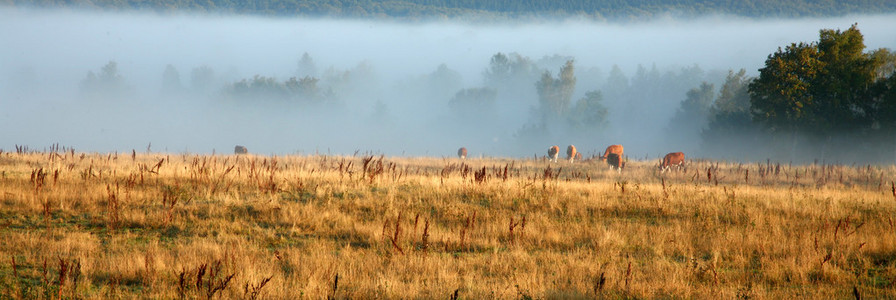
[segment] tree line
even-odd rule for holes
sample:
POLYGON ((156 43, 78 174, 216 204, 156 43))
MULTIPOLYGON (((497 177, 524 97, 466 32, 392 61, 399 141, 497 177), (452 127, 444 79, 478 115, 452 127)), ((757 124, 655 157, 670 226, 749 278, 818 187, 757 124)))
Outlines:
MULTIPOLYGON (((490 58, 480 86, 462 86, 459 73, 443 64, 431 73, 412 78, 397 87, 398 93, 376 94, 374 68, 364 63, 351 70, 327 69, 321 73, 307 52, 298 62, 294 76, 284 80, 259 75, 227 82, 216 79, 212 69, 205 66, 194 68, 190 74, 190 88, 183 84, 176 69, 169 65, 162 74, 163 94, 209 95, 226 103, 290 105, 301 109, 324 106, 344 110, 349 107, 368 105, 374 109, 374 120, 389 121, 388 112, 399 107, 389 105, 421 105, 432 108, 446 107, 457 131, 480 133, 483 140, 500 133, 497 128, 515 127, 514 139, 541 143, 547 135, 594 140, 609 136, 608 131, 642 134, 639 127, 651 129, 665 127, 662 142, 670 149, 731 159, 764 159, 770 152, 779 157, 829 157, 834 160, 869 156, 878 160, 896 159, 896 54, 887 48, 866 51, 862 32, 854 25, 846 30, 820 29, 818 41, 792 43, 769 55, 756 77, 747 76, 746 70, 730 71, 725 75, 708 74, 697 66, 664 72, 641 66, 633 76, 627 76, 615 65, 607 75, 593 69, 577 70, 574 58, 556 55, 536 60, 513 53, 497 53, 490 58), (362 103, 364 98, 393 97, 397 102, 362 103)), ((114 61, 95 72, 89 71, 82 83, 82 93, 89 97, 119 97, 131 91, 118 71, 114 61)))
POLYGON ((866 51, 863 36, 855 24, 846 30, 822 29, 818 41, 791 43, 768 56, 757 78, 747 78, 744 71, 730 72, 716 99, 712 102, 712 86, 706 84, 689 92, 679 111, 680 121, 693 120, 695 116, 703 115, 702 138, 706 148, 723 147, 742 150, 733 152, 733 156, 750 156, 750 151, 762 147, 776 148, 778 152, 787 153, 793 158, 800 156, 858 160, 896 160, 896 53, 884 48, 866 51))
POLYGON ((509 20, 520 19, 581 17, 600 20, 622 20, 645 19, 670 14, 688 17, 711 14, 726 14, 757 18, 798 17, 821 17, 868 13, 890 13, 896 11, 896 2, 884 0, 851 1, 769 0, 740 1, 734 0, 689 0, 679 1, 659 0, 603 1, 576 0, 568 1, 540 0, 504 1, 438 0, 274 0, 270 1, 198 0, 123 0, 119 1, 25 0, 1 0, 0 5, 77 8, 82 9, 98 9, 118 11, 191 12, 248 14, 253 15, 287 17, 293 16, 414 20, 437 19, 509 20))

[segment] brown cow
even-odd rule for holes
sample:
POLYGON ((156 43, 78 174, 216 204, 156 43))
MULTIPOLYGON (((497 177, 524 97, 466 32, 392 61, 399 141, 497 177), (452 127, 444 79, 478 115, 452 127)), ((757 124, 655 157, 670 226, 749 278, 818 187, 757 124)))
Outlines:
POLYGON ((573 145, 569 145, 567 149, 567 158, 569 159, 570 163, 574 163, 574 159, 576 159, 578 154, 575 146, 573 145))
POLYGON ((247 154, 248 152, 247 148, 245 146, 237 145, 236 145, 234 149, 234 153, 237 154, 247 154))
POLYGON ((661 163, 660 168, 663 173, 672 166, 674 165, 678 167, 679 171, 682 168, 685 162, 685 156, 683 152, 676 152, 672 153, 669 153, 665 155, 661 163))
POLYGON ((575 156, 575 160, 582 161, 582 154, 579 152, 577 152, 575 156))
POLYGON ((467 149, 464 147, 462 147, 458 149, 457 154, 459 158, 464 159, 467 155, 467 149))
POLYGON ((548 153, 549 159, 555 162, 557 162, 557 160, 559 152, 559 147, 555 145, 551 147, 550 147, 548 151, 548 153))
POLYGON ((625 162, 623 161, 622 156, 615 153, 611 153, 607 155, 605 159, 608 164, 614 168, 620 171, 625 166, 625 162))
POLYGON ((600 158, 601 161, 606 161, 609 154, 617 154, 620 158, 620 160, 623 156, 623 153, 624 149, 622 145, 612 145, 608 146, 603 154, 600 158))

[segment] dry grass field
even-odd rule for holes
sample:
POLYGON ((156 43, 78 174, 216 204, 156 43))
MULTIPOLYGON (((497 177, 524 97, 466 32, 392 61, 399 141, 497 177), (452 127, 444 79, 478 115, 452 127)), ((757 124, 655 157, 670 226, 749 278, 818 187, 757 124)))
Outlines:
POLYGON ((730 298, 754 299, 801 298, 896 298, 896 168, 892 166, 791 165, 772 162, 757 164, 691 161, 685 171, 658 173, 655 161, 631 161, 621 173, 598 161, 550 163, 543 159, 398 158, 359 154, 352 156, 253 156, 138 153, 104 154, 58 151, 46 152, 0 152, 0 298, 178 298, 201 299, 385 298, 484 299, 576 298, 730 298))

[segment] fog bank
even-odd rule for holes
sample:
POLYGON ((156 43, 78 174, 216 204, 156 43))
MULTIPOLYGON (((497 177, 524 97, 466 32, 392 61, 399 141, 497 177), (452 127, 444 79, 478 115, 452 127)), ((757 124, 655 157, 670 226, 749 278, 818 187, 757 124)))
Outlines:
MULTIPOLYGON (((624 144, 630 157, 653 158, 672 151, 663 131, 688 90, 705 81, 719 85, 728 70, 746 69, 748 75, 756 75, 768 55, 792 42, 815 41, 821 28, 845 29, 858 22, 868 49, 896 48, 896 15, 854 16, 840 18, 761 21, 722 17, 687 20, 666 19, 634 24, 596 23, 577 21, 523 25, 471 25, 455 23, 405 23, 185 15, 119 14, 33 10, 2 8, 0 12, 0 121, 0 148, 10 152, 16 144, 38 149, 56 143, 83 151, 128 151, 132 149, 175 152, 231 153, 234 145, 246 145, 250 152, 269 154, 310 153, 351 154, 358 150, 405 156, 453 156, 458 147, 467 146, 470 156, 542 156, 549 146, 575 144, 582 153, 594 154, 610 144, 624 144), (561 65, 571 57, 575 62, 577 81, 572 102, 582 98, 589 91, 601 91, 609 114, 607 127, 586 134, 555 126, 533 136, 520 129, 537 122, 531 111, 538 105, 535 82, 544 70, 556 76, 561 65), (530 59, 537 68, 520 81, 496 87, 495 107, 485 114, 464 115, 450 109, 449 102, 458 90, 488 86, 485 73, 494 54, 501 52, 530 59), (261 75, 281 83, 291 78, 314 77, 327 104, 308 106, 226 96, 229 85, 261 75), (630 80, 649 78, 650 73, 669 78, 668 84, 651 91, 637 106, 614 97, 609 83, 615 65, 630 80), (101 97, 84 93, 88 71, 98 75, 109 62, 115 62, 124 89, 101 97), (172 91, 163 79, 168 65, 175 69, 181 90, 172 91), (312 64, 301 64, 306 52, 312 64)), ((699 140, 685 142, 695 146, 690 150, 699 153, 699 140)))

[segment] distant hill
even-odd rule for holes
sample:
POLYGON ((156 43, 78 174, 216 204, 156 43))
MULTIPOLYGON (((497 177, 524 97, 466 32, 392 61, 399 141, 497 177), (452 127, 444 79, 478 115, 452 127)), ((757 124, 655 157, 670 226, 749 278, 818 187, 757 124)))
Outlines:
POLYGON ((808 17, 824 17, 856 14, 896 12, 896 0, 817 1, 809 0, 606 0, 602 1, 586 0, 519 0, 507 1, 485 0, 283 0, 257 1, 217 0, 0 0, 0 5, 61 8, 92 9, 119 11, 151 11, 164 13, 181 12, 195 12, 290 17, 294 16, 408 20, 459 19, 485 21, 489 20, 582 18, 601 20, 636 20, 668 15, 679 17, 691 17, 713 14, 724 14, 755 18, 808 17))

